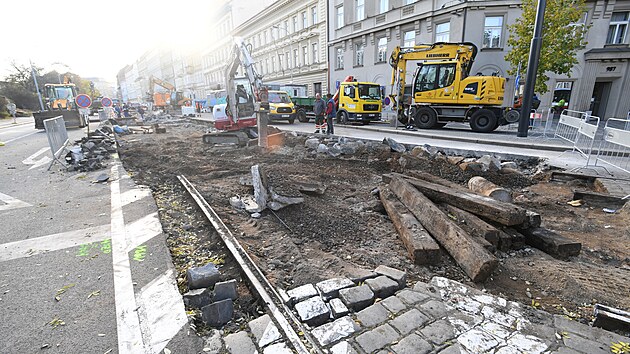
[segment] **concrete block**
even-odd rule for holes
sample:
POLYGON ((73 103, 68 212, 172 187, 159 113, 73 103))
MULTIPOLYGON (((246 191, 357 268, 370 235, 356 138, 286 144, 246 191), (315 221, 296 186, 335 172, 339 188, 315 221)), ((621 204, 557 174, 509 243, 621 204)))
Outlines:
POLYGON ((311 326, 318 326, 328 321, 330 314, 328 306, 324 302, 319 296, 317 296, 305 300, 296 304, 295 308, 302 322, 306 323, 311 326))
POLYGON ((245 331, 239 331, 239 332, 232 334, 226 336, 224 340, 227 348, 228 352, 232 354, 253 353, 258 353, 255 346, 251 339, 245 331))
POLYGON ((237 289, 237 280, 233 279, 225 282, 219 282, 215 284, 213 301, 215 302, 219 301, 230 298, 228 299, 236 300, 238 296, 237 289))
POLYGON ((183 295, 183 299, 184 303, 187 307, 197 308, 201 308, 211 303, 212 301, 212 292, 207 288, 203 288, 201 289, 195 289, 191 290, 183 295))
POLYGON ((413 309, 406 312, 389 322, 393 326, 401 333, 405 335, 417 329, 420 329, 425 324, 431 320, 417 309, 413 309))
POLYGON ((186 273, 188 286, 189 289, 196 289, 212 287, 219 281, 220 275, 219 271, 215 264, 211 263, 204 266, 193 268, 189 268, 186 273))
POLYGON ((379 303, 370 306, 356 313, 356 317, 363 327, 372 327, 376 325, 379 325, 388 320, 390 314, 384 306, 379 303))
POLYGON ((422 293, 406 289, 405 289, 401 291, 395 295, 405 303, 409 305, 414 305, 424 301, 430 298, 431 297, 422 293))
POLYGON ((440 319, 446 316, 447 310, 443 302, 436 300, 431 300, 427 302, 419 305, 418 304, 417 308, 427 315, 435 319, 440 319))
POLYGON ((385 324, 370 331, 364 333, 356 337, 356 341, 363 350, 368 353, 371 353, 377 350, 381 349, 395 341, 400 337, 399 335, 393 327, 387 324, 385 324))
POLYGON ((339 290, 340 297, 344 304, 349 308, 355 311, 359 311, 365 308, 371 304, 374 300, 374 294, 368 285, 363 284, 365 285, 339 290))
POLYGON ((406 309, 407 309, 407 307, 399 298, 395 296, 392 296, 387 298, 380 302, 385 308, 394 314, 396 314, 406 309))
POLYGON ((455 336, 454 328, 448 321, 444 320, 439 320, 428 325, 421 329, 420 332, 429 342, 436 346, 440 346, 448 341, 452 340, 455 336))
POLYGON ((330 300, 329 305, 333 318, 338 318, 347 315, 349 312, 349 310, 338 297, 330 300))
POLYGON ((475 162, 479 163, 483 165, 483 171, 497 171, 501 169, 501 163, 500 159, 497 158, 489 155, 484 155, 475 162))
POLYGON ((339 296, 339 290, 342 289, 351 287, 355 285, 354 282, 347 278, 335 278, 320 282, 316 284, 317 289, 321 292, 322 297, 326 300, 339 296))
POLYGON ((289 349, 285 343, 281 342, 281 343, 274 344, 267 347, 263 349, 263 354, 293 354, 293 351, 289 349))
POLYGON ((373 279, 369 279, 365 281, 365 285, 366 283, 374 293, 377 298, 386 298, 393 295, 398 289, 399 285, 397 282, 385 276, 380 276, 373 279))
POLYGON ((305 147, 309 149, 317 149, 320 143, 319 144, 319 139, 315 138, 310 138, 305 141, 305 147))
POLYGON ((278 329, 272 321, 269 315, 265 315, 249 322, 248 325, 259 347, 263 347, 280 339, 281 339, 281 335, 278 329))
POLYGON ((286 293, 288 294, 290 303, 293 304, 297 303, 314 296, 318 294, 316 288, 311 284, 306 284, 304 285, 290 290, 286 293))
POLYGON ((432 345, 422 338, 415 334, 411 334, 399 341, 396 345, 392 346, 392 348, 396 354, 425 354, 429 353, 432 349, 432 345))
POLYGON ((326 346, 351 335, 361 328, 348 316, 346 316, 320 326, 312 330, 311 333, 317 340, 321 346, 326 346))
POLYGON ((352 270, 348 276, 355 284, 361 283, 368 279, 377 277, 379 275, 378 274, 372 271, 358 268, 352 270))
POLYGON ((406 285, 406 272, 402 271, 386 266, 380 265, 382 266, 378 266, 375 270, 376 273, 387 276, 398 283, 401 289, 405 287, 406 285))
POLYGON ((358 352, 346 341, 341 341, 335 345, 330 348, 330 353, 333 354, 358 354, 358 352))
POLYGON ((234 310, 233 303, 231 299, 226 299, 205 306, 201 309, 202 313, 202 320, 208 325, 212 327, 219 327, 224 325, 229 322, 232 318, 234 310))

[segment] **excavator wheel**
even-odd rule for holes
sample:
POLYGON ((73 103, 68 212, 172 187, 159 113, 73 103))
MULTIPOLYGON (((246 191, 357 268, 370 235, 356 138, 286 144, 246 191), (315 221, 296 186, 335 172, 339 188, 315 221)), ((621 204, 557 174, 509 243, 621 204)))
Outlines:
POLYGON ((435 127, 437 123, 437 114, 432 108, 428 107, 418 107, 414 118, 416 126, 421 129, 431 129, 435 127))
POLYGON ((487 109, 480 109, 472 114, 470 121, 470 125, 472 130, 476 132, 490 132, 496 129, 498 120, 495 114, 491 110, 487 109))

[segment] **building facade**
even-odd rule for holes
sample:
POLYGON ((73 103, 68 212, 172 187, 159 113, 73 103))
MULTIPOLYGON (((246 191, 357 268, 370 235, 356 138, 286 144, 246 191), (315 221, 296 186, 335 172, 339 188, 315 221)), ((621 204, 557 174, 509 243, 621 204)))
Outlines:
POLYGON ((241 37, 252 49, 252 55, 256 63, 257 70, 263 77, 263 82, 267 84, 276 84, 281 87, 289 87, 289 94, 293 96, 304 95, 312 96, 316 93, 328 93, 328 67, 326 51, 327 47, 326 0, 293 1, 289 0, 279 0, 236 28, 233 33, 235 37, 241 37))
MULTIPOLYGON (((521 16, 520 0, 484 1, 437 0, 431 2, 407 0, 328 0, 328 16, 329 28, 328 59, 330 66, 330 85, 334 87, 347 76, 351 75, 362 81, 372 81, 380 84, 388 94, 392 91, 391 80, 392 69, 388 64, 388 59, 394 47, 439 42, 471 42, 477 45, 479 52, 471 72, 508 77, 505 93, 515 92, 514 80, 506 75, 510 65, 503 58, 510 49, 507 45, 508 31, 506 26, 513 23, 521 16)), ((630 74, 628 70, 629 43, 628 24, 630 0, 612 2, 599 0, 587 2, 588 11, 581 24, 591 25, 585 39, 589 43, 578 54, 579 64, 574 67, 571 77, 553 76, 549 85, 551 91, 541 97, 543 106, 550 106, 553 100, 553 87, 568 88, 570 95, 570 109, 589 110, 604 117, 625 117, 630 107, 630 100, 621 98, 630 92, 630 74)), ((511 105, 510 100, 506 98, 504 105, 511 105)))

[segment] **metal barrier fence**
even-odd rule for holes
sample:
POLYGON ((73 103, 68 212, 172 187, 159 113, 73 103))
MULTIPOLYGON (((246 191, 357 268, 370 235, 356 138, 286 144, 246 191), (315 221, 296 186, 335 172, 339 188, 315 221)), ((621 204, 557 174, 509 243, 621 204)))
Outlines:
POLYGON ((578 152, 586 161, 585 166, 589 166, 592 150, 600 121, 599 117, 593 116, 588 112, 583 112, 567 110, 563 110, 560 116, 553 139, 557 138, 563 140, 572 144, 572 152, 578 152))
POLYGON ((47 136, 53 159, 48 167, 49 171, 55 161, 66 167, 64 161, 60 159, 69 143, 65 122, 62 115, 57 117, 44 120, 43 123, 47 136))
POLYGON ((558 123, 556 130, 554 134, 554 138, 558 138, 573 144, 577 141, 580 127, 584 121, 585 113, 583 112, 567 110, 563 110, 563 111, 560 115, 558 123))
POLYGON ((600 162, 609 166, 614 167, 630 174, 630 119, 609 118, 605 124, 603 139, 600 143, 597 156, 595 162, 596 167, 600 162))

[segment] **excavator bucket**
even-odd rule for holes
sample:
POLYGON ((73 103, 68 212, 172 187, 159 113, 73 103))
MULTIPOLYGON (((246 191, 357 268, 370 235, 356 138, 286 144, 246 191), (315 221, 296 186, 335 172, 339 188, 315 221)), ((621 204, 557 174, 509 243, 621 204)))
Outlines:
POLYGON ((58 111, 44 111, 34 112, 33 115, 35 123, 35 129, 44 129, 43 121, 47 119, 52 118, 62 115, 64 120, 67 128, 81 128, 87 126, 85 121, 78 111, 74 110, 60 110, 58 111))

